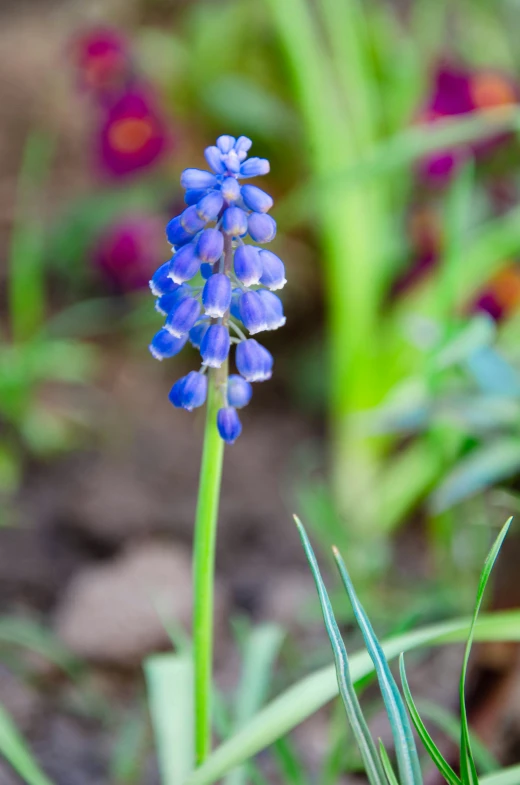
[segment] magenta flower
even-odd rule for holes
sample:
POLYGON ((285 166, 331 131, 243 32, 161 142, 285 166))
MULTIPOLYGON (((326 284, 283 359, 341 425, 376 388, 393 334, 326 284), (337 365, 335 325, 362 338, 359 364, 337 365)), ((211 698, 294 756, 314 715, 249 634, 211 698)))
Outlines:
POLYGON ((163 250, 162 244, 157 242, 163 231, 163 220, 154 216, 135 213, 119 218, 102 232, 92 250, 92 262, 112 289, 125 292, 146 287, 161 258, 163 250))
POLYGON ((80 89, 89 92, 102 101, 123 91, 132 79, 133 68, 129 45, 127 41, 119 31, 106 27, 94 27, 79 35, 72 42, 72 52, 78 71, 78 81, 80 89))
POLYGON ((496 322, 506 318, 519 309, 520 305, 520 268, 518 264, 509 263, 492 277, 484 289, 474 302, 471 310, 488 313, 496 322))
POLYGON ((102 174, 113 178, 123 177, 158 163, 170 146, 170 139, 165 118, 157 106, 156 98, 151 89, 144 84, 135 85, 124 93, 108 108, 101 120, 101 126, 99 130, 97 154, 98 166, 102 174))
MULTIPOLYGON (((472 70, 442 62, 433 78, 432 92, 418 118, 419 123, 428 124, 450 117, 467 114, 474 111, 502 107, 506 108, 518 102, 518 88, 507 75, 488 69, 472 70)), ((432 184, 445 184, 455 172, 460 164, 470 156, 481 155, 508 138, 502 134, 475 144, 436 152, 424 157, 419 164, 418 168, 421 178, 432 184)))

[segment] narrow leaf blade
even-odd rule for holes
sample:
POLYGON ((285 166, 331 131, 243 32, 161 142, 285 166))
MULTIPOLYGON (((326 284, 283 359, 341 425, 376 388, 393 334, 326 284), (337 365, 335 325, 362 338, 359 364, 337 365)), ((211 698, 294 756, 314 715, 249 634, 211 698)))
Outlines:
POLYGON ((0 706, 0 752, 24 781, 28 785, 53 785, 50 779, 45 775, 36 762, 9 714, 0 706))

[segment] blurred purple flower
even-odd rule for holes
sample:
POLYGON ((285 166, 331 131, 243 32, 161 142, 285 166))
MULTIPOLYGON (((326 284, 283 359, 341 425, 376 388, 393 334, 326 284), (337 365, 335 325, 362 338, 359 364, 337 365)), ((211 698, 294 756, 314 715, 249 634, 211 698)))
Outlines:
POLYGON ((129 44, 125 37, 117 30, 106 27, 94 27, 77 35, 73 40, 71 46, 72 56, 76 64, 80 89, 90 93, 102 101, 123 91, 130 83, 133 73, 133 66, 129 44))
POLYGON ((103 230, 92 250, 92 262, 112 289, 123 292, 148 287, 149 280, 155 270, 163 252, 162 243, 157 242, 163 231, 163 220, 154 216, 136 213, 123 216, 103 230))
POLYGON ((471 310, 488 313, 495 321, 499 321, 509 316, 520 307, 520 265, 513 263, 509 263, 497 273, 493 277, 487 285, 485 289, 474 302, 471 310))
POLYGON ((106 111, 101 120, 101 126, 99 130, 97 155, 99 169, 104 175, 115 178, 123 177, 158 163, 170 147, 171 141, 165 118, 157 105, 156 97, 150 87, 140 84, 134 86, 119 97, 106 111))
MULTIPOLYGON (((418 116, 418 124, 431 124, 443 119, 469 113, 475 111, 502 107, 506 110, 517 102, 519 97, 518 87, 509 76, 490 69, 472 70, 444 62, 439 65, 433 79, 433 86, 425 106, 418 116)), ((472 155, 480 155, 507 139, 507 135, 502 134, 473 144, 435 152, 424 157, 418 165, 419 175, 430 184, 446 184, 462 162, 472 155)))

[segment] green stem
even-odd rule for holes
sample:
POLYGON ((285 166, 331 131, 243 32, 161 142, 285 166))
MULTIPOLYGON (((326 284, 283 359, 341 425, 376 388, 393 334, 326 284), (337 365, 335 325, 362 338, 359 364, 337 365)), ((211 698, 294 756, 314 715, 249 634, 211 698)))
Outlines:
POLYGON ((207 410, 195 525, 193 568, 194 574, 194 614, 193 621, 195 688, 195 742, 196 762, 199 766, 208 756, 211 746, 211 720, 214 588, 214 568, 217 525, 224 447, 224 443, 218 433, 216 422, 217 412, 221 405, 220 379, 227 376, 227 368, 209 371, 209 384, 207 410))

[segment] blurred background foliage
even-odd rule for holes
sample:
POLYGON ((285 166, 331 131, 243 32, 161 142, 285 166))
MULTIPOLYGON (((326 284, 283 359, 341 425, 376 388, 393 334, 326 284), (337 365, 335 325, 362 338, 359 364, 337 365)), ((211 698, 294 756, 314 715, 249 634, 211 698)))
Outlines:
MULTIPOLYGON (((200 439, 200 422, 193 432, 176 413, 156 409, 157 397, 141 391, 150 380, 163 397, 178 371, 153 369, 144 349, 159 322, 146 287, 149 276, 168 253, 162 228, 182 203, 177 177, 186 165, 203 165, 201 150, 221 133, 252 136, 255 154, 271 159, 269 188, 277 203, 278 248, 287 265, 289 283, 284 292, 288 328, 272 339, 277 366, 276 382, 261 391, 248 417, 273 434, 260 450, 258 429, 238 458, 252 467, 233 511, 242 528, 221 559, 222 574, 239 594, 238 611, 249 610, 253 590, 235 564, 259 547, 258 525, 266 525, 265 559, 288 539, 286 567, 299 551, 278 514, 297 508, 325 553, 333 540, 346 556, 354 581, 372 616, 392 629, 408 626, 420 614, 433 618, 469 608, 477 574, 498 523, 517 508, 520 471, 520 178, 520 57, 517 41, 520 7, 514 0, 411 1, 353 0, 211 0, 114 3, 30 2, 2 9, 1 88, 6 119, 0 142, 2 182, 0 385, 0 493, 5 542, 14 528, 39 527, 24 506, 40 476, 53 485, 60 500, 70 479, 68 468, 101 453, 112 457, 103 476, 120 494, 112 509, 100 501, 84 554, 66 568, 44 606, 6 594, 3 610, 30 618, 55 612, 79 562, 116 557, 127 542, 131 501, 125 506, 118 482, 130 428, 141 434, 151 421, 170 438, 161 455, 164 486, 171 484, 172 524, 166 535, 186 539, 183 462, 185 446, 200 439), (249 515, 254 484, 273 489, 279 506, 249 515), (128 411, 128 389, 139 418, 132 427, 117 412, 128 411), (113 517, 119 534, 107 533, 113 517)), ((157 480, 138 463, 132 471, 149 489, 135 515, 153 521, 157 480)), ((57 502, 47 515, 60 534, 64 510, 57 502)), ((514 605, 519 592, 506 590, 496 602, 514 605)), ((68 503, 67 516, 81 515, 81 500, 68 503)), ((306 607, 304 618, 316 619, 316 607, 306 607)), ((291 660, 289 647, 287 671, 304 667, 291 660)))

